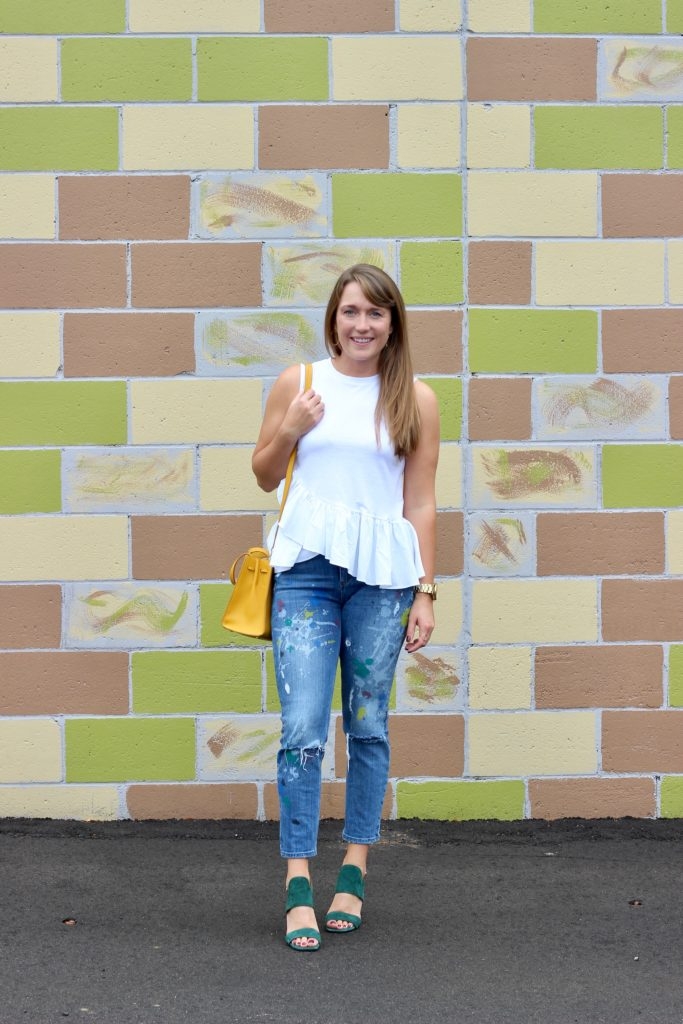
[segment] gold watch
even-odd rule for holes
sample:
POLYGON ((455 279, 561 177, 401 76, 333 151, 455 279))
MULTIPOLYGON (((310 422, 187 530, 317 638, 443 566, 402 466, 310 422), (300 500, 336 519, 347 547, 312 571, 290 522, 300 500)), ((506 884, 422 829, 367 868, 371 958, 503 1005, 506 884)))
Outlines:
POLYGON ((437 585, 434 583, 420 583, 414 588, 416 594, 421 593, 428 594, 434 602, 437 598, 437 585))

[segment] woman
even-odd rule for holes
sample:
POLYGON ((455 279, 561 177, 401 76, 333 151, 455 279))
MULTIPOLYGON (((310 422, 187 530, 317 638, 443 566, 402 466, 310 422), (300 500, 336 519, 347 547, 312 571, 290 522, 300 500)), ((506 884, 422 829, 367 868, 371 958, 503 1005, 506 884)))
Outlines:
POLYGON ((359 927, 369 845, 377 841, 389 767, 387 713, 394 671, 403 642, 410 653, 426 645, 434 627, 435 475, 439 444, 438 410, 434 392, 412 375, 403 299, 393 279, 375 266, 359 264, 343 272, 334 286, 325 317, 325 343, 331 358, 313 364, 312 388, 303 391, 303 367, 291 366, 279 376, 270 394, 252 463, 259 487, 270 492, 283 480, 291 450, 298 444, 294 476, 281 520, 270 539, 275 576, 272 628, 276 678, 282 710, 282 737, 278 760, 281 855, 287 859, 287 944, 301 952, 320 948, 310 882, 309 859, 315 856, 320 808, 321 766, 327 734, 337 665, 341 662, 343 721, 348 747, 345 825, 346 852, 325 926, 328 932, 347 933, 359 927))

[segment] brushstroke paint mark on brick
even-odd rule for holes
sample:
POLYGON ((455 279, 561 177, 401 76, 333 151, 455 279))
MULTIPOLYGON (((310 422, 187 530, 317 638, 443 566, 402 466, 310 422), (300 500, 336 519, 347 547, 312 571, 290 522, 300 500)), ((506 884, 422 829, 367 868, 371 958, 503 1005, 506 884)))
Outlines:
POLYGON ((502 517, 488 520, 482 518, 477 525, 477 540, 471 556, 485 568, 499 572, 508 572, 518 570, 520 563, 525 558, 528 541, 523 522, 519 519, 502 517))
POLYGON ((231 175, 204 177, 200 184, 197 217, 197 231, 200 237, 238 237, 318 236, 327 234, 327 218, 323 210, 325 200, 324 179, 320 176, 307 175, 301 178, 267 175, 231 175))
POLYGON ((641 100, 659 101, 683 98, 683 45, 677 37, 663 37, 654 45, 652 39, 612 39, 602 41, 602 59, 600 63, 600 94, 602 99, 641 100))
POLYGON ((196 595, 179 585, 141 587, 133 585, 110 587, 99 587, 88 584, 69 586, 66 593, 67 618, 66 623, 66 645, 70 647, 167 647, 190 646, 196 644, 196 595))
POLYGON ((363 243, 356 246, 331 242, 324 245, 283 246, 272 244, 265 246, 265 295, 267 305, 282 305, 325 306, 335 280, 347 266, 361 262, 378 266, 391 274, 393 270, 388 244, 378 245, 363 243))
POLYGON ((257 718, 250 716, 216 720, 199 720, 198 758, 200 774, 209 779, 246 779, 272 780, 280 736, 280 723, 276 715, 261 715, 257 718))
POLYGON ((454 706, 460 682, 452 652, 445 651, 437 656, 428 656, 418 653, 411 655, 404 668, 405 694, 410 706, 454 706))
POLYGON ((94 511, 173 510, 178 511, 193 510, 196 506, 193 452, 187 449, 133 449, 118 451, 100 449, 86 452, 67 449, 64 455, 65 507, 69 511, 94 511))
POLYGON ((200 314, 197 318, 197 364, 199 373, 208 376, 223 375, 227 376, 254 375, 274 376, 293 363, 314 361, 325 356, 322 312, 310 313, 280 312, 262 310, 252 313, 200 314))
POLYGON ((581 506, 593 504, 595 489, 593 449, 539 448, 512 449, 508 448, 479 449, 473 451, 476 507, 497 507, 514 503, 548 505, 581 506))
POLYGON ((614 379, 601 378, 588 382, 581 379, 565 379, 564 381, 546 380, 539 383, 541 432, 550 436, 571 434, 578 437, 631 436, 662 436, 665 430, 665 395, 663 386, 648 379, 614 379))

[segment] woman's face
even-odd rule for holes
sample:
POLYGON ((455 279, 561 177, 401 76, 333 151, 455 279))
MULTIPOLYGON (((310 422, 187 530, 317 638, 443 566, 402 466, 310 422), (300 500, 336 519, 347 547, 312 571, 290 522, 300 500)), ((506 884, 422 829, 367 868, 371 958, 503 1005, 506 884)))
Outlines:
POLYGON ((339 371, 349 376, 372 376, 378 372, 380 353, 387 343, 392 329, 391 311, 387 308, 375 305, 367 299, 358 282, 350 282, 343 290, 337 311, 335 320, 337 341, 341 351, 336 357, 335 366, 339 371))

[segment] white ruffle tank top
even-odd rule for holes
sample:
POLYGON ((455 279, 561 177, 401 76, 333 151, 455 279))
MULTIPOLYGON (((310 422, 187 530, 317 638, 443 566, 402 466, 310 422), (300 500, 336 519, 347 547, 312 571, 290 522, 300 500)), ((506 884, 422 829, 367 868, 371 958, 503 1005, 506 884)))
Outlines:
POLYGON ((344 568, 359 581, 392 590, 416 585, 424 573, 416 530, 403 515, 404 459, 396 456, 384 424, 377 444, 374 416, 379 392, 379 376, 353 377, 338 372, 330 358, 313 363, 312 388, 321 395, 325 408, 322 420, 300 439, 289 493, 277 533, 274 526, 268 540, 274 572, 280 572, 320 553, 332 564, 344 568))

